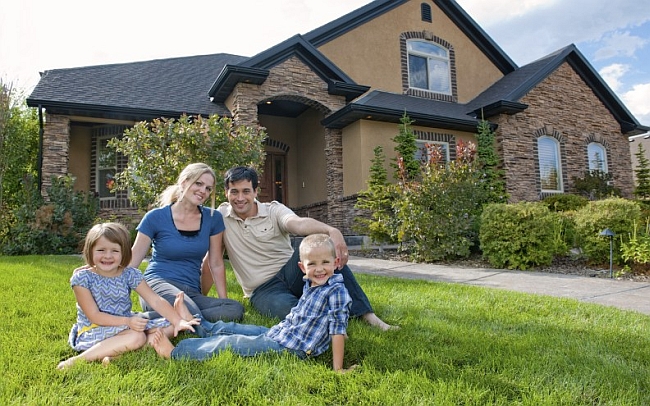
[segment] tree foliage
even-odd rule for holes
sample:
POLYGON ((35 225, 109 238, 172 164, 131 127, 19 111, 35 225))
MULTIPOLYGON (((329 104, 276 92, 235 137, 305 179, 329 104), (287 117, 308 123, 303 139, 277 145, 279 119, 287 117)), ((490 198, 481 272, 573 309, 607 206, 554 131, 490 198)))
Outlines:
POLYGON ((140 210, 147 210, 157 197, 166 187, 175 183, 180 172, 186 165, 195 162, 203 162, 211 166, 218 175, 235 165, 248 165, 259 168, 265 159, 264 142, 266 135, 263 129, 237 125, 230 118, 213 115, 207 118, 183 115, 178 119, 158 118, 150 122, 140 122, 125 132, 123 137, 112 139, 108 145, 128 158, 127 168, 116 176, 115 190, 130 190, 130 198, 140 210))
POLYGON ((395 243, 397 224, 395 213, 392 206, 397 198, 397 191, 395 187, 390 185, 387 179, 387 172, 384 166, 386 157, 381 146, 377 146, 374 150, 374 156, 372 162, 368 184, 368 188, 360 193, 355 207, 368 212, 370 217, 357 217, 355 227, 360 232, 366 234, 372 241, 381 245, 385 243, 395 243))
POLYGON ((635 154, 638 163, 637 168, 635 168, 636 179, 637 183, 634 192, 635 196, 640 199, 648 199, 650 196, 650 160, 646 156, 646 152, 641 142, 640 144, 639 142, 637 151, 635 154))
POLYGON ((416 158, 417 149, 416 138, 411 126, 413 122, 405 113, 400 120, 399 132, 392 140, 396 143, 395 150, 397 155, 394 163, 391 164, 395 171, 395 178, 400 179, 407 182, 415 179, 419 176, 421 169, 421 164, 416 158))
POLYGON ((495 148, 495 135, 488 121, 481 120, 478 125, 477 142, 477 163, 479 168, 483 174, 482 184, 488 194, 488 201, 495 203, 503 203, 507 200, 508 196, 505 189, 504 172, 499 166, 499 158, 495 148))
POLYGON ((0 81, 0 209, 9 210, 19 204, 19 196, 23 187, 22 183, 25 175, 36 176, 37 170, 38 136, 39 131, 37 114, 36 110, 27 107, 23 97, 14 90, 11 85, 7 85, 0 81))

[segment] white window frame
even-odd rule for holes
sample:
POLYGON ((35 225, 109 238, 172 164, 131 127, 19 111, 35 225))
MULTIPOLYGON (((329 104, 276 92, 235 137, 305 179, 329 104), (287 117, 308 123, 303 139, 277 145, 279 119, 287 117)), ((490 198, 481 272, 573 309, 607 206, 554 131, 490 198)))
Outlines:
POLYGON ((448 142, 434 141, 418 139, 416 141, 417 150, 415 154, 415 159, 420 162, 429 162, 430 155, 430 151, 425 147, 428 145, 440 145, 444 147, 444 154, 443 158, 446 165, 450 160, 450 153, 449 149, 450 147, 448 142), (427 155, 426 161, 423 160, 425 151, 427 155))
POLYGON ((105 175, 109 175, 112 170, 113 179, 117 173, 117 152, 113 151, 114 159, 114 166, 106 165, 106 162, 102 162, 102 146, 111 139, 115 137, 111 136, 99 136, 96 143, 95 170, 95 174, 96 184, 95 188, 100 200, 109 200, 116 199, 116 193, 106 193, 107 189, 107 182, 108 180, 105 175))
POLYGON ((607 156, 605 147, 601 144, 596 142, 592 142, 587 145, 588 163, 589 171, 597 170, 608 174, 608 169, 607 156))
POLYGON ((435 43, 428 41, 415 39, 407 41, 406 47, 407 49, 407 67, 409 87, 413 89, 419 89, 447 95, 452 95, 451 63, 449 49, 435 43), (426 64, 426 87, 419 86, 414 80, 411 63, 411 56, 424 59, 426 64), (422 49, 415 49, 419 45, 438 49, 439 53, 427 52, 422 49), (436 68, 442 66, 447 72, 435 72, 436 68), (435 86, 440 82, 441 86, 435 86))
POLYGON ((538 159, 541 191, 554 193, 563 192, 562 172, 560 150, 560 144, 558 140, 553 137, 546 136, 538 137, 538 159), (556 172, 555 187, 551 188, 553 182, 550 179, 553 169, 556 172))

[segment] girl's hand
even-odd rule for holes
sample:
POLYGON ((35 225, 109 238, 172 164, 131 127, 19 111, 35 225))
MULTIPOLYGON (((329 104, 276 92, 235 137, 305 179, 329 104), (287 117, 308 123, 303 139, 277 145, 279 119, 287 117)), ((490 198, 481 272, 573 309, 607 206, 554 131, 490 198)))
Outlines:
POLYGON ((179 331, 186 331, 188 330, 192 332, 195 332, 194 328, 191 326, 195 325, 199 325, 200 323, 200 319, 196 318, 195 318, 188 321, 182 319, 178 325, 174 325, 174 337, 176 337, 179 331))
POLYGON ((137 316, 133 316, 128 318, 128 327, 133 330, 139 332, 144 332, 146 326, 149 320, 142 317, 137 316))

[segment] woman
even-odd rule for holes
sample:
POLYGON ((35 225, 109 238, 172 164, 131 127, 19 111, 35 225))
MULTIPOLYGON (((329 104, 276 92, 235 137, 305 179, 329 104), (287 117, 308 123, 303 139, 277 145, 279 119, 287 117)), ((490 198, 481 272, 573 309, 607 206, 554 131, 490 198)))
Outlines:
MULTIPOLYGON (((179 292, 184 291, 185 303, 192 313, 212 322, 219 320, 231 320, 238 321, 243 318, 244 309, 241 303, 227 298, 225 271, 223 256, 222 240, 225 227, 221 214, 214 209, 214 189, 216 177, 214 172, 208 165, 201 163, 194 163, 187 166, 180 174, 176 184, 167 188, 159 197, 157 207, 147 212, 137 228, 138 232, 132 249, 133 257, 129 265, 137 268, 152 246, 152 255, 144 274, 145 280, 156 293, 172 304, 179 292), (206 252, 211 275, 215 282, 218 298, 204 296, 201 291, 201 264, 206 252), (203 207, 203 203, 212 196, 212 208, 203 207)), ((139 299, 144 311, 153 310, 144 300, 139 299)))

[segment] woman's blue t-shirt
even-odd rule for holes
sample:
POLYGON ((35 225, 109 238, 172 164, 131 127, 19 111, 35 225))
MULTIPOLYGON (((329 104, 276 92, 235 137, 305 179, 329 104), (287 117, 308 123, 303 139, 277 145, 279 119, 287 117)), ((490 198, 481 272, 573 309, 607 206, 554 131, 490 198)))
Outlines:
POLYGON ((223 232, 225 228, 222 216, 219 212, 203 206, 198 206, 202 214, 200 229, 197 235, 189 236, 184 236, 176 228, 172 217, 171 206, 167 205, 147 212, 137 228, 138 231, 148 236, 152 241, 152 256, 144 274, 146 280, 160 279, 167 280, 187 285, 200 291, 201 262, 209 249, 210 237, 223 232))

